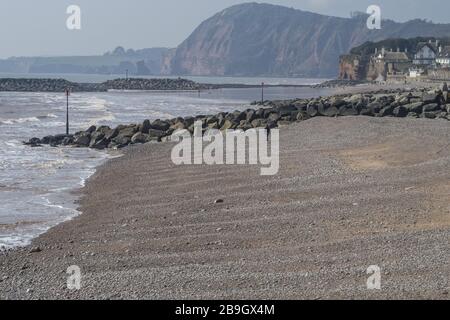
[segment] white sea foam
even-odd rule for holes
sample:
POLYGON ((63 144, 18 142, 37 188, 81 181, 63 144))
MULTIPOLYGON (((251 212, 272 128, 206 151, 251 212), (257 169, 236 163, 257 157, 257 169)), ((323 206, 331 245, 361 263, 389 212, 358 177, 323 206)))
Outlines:
POLYGON ((10 125, 15 124, 19 124, 29 122, 38 122, 41 120, 36 117, 30 117, 26 118, 10 119, 4 119, 0 118, 0 123, 10 125))

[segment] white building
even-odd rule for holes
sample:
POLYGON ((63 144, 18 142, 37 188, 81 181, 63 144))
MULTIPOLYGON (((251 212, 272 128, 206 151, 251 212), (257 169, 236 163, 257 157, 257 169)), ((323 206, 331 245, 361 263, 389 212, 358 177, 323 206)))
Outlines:
POLYGON ((447 46, 443 48, 441 46, 439 49, 439 53, 436 59, 436 62, 439 66, 444 67, 450 67, 450 46, 447 46))
POLYGON ((410 68, 409 71, 409 77, 412 78, 417 78, 421 77, 425 73, 424 69, 420 68, 410 68))

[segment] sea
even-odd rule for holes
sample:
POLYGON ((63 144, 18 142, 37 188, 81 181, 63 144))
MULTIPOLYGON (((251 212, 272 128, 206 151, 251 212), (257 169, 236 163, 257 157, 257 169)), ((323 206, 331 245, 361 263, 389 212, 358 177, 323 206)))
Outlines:
MULTIPOLYGON (((78 215, 75 190, 83 187, 86 181, 95 171, 96 167, 115 155, 104 151, 66 147, 53 148, 48 146, 33 148, 23 145, 23 141, 33 137, 41 137, 65 132, 66 98, 62 93, 34 93, 0 92, 0 250, 28 245, 33 239, 59 223, 69 220, 78 215)), ((112 127, 120 124, 139 123, 146 119, 152 120, 247 109, 252 101, 261 99, 261 88, 246 88, 244 89, 223 89, 198 92, 130 91, 115 91, 100 93, 73 93, 70 97, 70 129, 72 133, 87 128, 92 125, 107 125, 112 127)), ((201 83, 256 84, 263 82, 267 84, 302 85, 320 83, 328 79, 322 79, 199 77, 185 77, 201 83)), ((322 96, 330 94, 330 89, 302 87, 267 87, 265 91, 265 99, 272 100, 322 96)), ((63 78, 70 81, 85 82, 100 82, 121 77, 114 75, 108 76, 56 74, 22 75, 0 73, 0 78, 63 78)))

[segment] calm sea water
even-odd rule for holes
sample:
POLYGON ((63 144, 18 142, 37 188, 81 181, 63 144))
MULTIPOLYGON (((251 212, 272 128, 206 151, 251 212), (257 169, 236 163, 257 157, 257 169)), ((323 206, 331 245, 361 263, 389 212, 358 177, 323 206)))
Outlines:
MULTIPOLYGON (((65 98, 63 94, 51 93, 10 93, 0 92, 0 249, 28 244, 31 239, 59 223, 79 214, 72 191, 83 186, 86 179, 95 172, 95 168, 109 157, 108 152, 71 148, 31 148, 22 145, 22 141, 30 138, 65 132, 65 98)), ((199 114, 207 114, 248 108, 249 103, 260 98, 260 89, 223 89, 203 92, 199 95, 195 92, 120 92, 96 93, 75 93, 70 98, 71 122, 71 131, 83 130, 92 125, 105 125, 114 126, 119 124, 140 122, 146 119, 160 119, 199 114)), ((266 99, 284 99, 296 97, 310 97, 329 94, 326 89, 292 88, 266 88, 266 99)), ((235 83, 241 83, 239 78, 235 83)))

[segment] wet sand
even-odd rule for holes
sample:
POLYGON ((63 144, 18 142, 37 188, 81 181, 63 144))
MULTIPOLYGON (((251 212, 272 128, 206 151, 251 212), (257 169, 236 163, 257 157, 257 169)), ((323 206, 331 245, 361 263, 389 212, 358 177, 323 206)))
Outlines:
POLYGON ((280 132, 280 173, 272 177, 259 176, 259 166, 174 166, 170 160, 171 143, 151 144, 127 149, 123 157, 110 160, 101 166, 82 191, 81 208, 83 214, 54 228, 34 241, 31 247, 0 254, 0 299, 329 299, 334 298, 357 299, 448 299, 450 267, 450 122, 445 120, 374 118, 360 117, 316 118, 283 128, 280 132), (67 267, 78 265, 82 272, 81 291, 67 290, 67 267), (367 268, 372 265, 381 267, 381 290, 366 290, 367 268))

